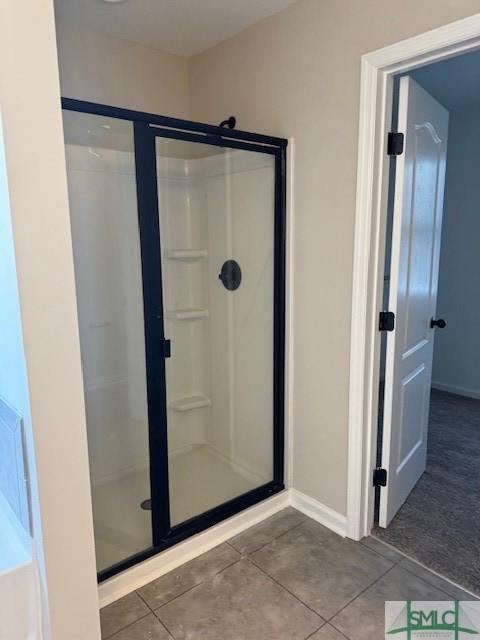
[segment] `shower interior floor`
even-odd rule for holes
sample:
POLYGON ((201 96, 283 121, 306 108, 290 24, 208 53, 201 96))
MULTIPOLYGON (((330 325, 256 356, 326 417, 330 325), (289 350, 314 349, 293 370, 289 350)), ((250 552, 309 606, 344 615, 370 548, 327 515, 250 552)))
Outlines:
MULTIPOLYGON (((119 478, 92 487, 97 567, 100 571, 152 546, 151 527, 151 512, 143 510, 140 505, 146 499, 150 497, 149 469, 131 471, 119 478)), ((170 508, 172 524, 178 524, 255 488, 267 480, 259 481, 239 471, 227 460, 220 457, 206 445, 196 445, 183 452, 175 454, 169 461, 170 485, 170 508)))

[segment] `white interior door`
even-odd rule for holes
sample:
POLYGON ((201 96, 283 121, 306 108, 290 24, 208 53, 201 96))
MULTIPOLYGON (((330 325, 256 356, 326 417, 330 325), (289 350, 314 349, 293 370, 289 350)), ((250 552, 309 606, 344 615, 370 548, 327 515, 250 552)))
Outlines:
POLYGON ((449 113, 409 76, 400 79, 398 131, 405 134, 404 153, 397 158, 394 206, 389 310, 395 313, 395 329, 387 337, 382 465, 387 471, 387 487, 381 487, 379 525, 386 528, 425 470, 426 458, 434 332, 431 326, 436 308, 449 113))

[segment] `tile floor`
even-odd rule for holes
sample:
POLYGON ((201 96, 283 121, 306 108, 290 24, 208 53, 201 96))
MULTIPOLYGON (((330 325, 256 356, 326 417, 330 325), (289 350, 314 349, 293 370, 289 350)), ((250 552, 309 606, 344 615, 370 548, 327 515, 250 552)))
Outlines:
POLYGON ((471 596, 373 538, 358 543, 342 538, 290 507, 101 610, 102 636, 111 640, 321 640, 374 640, 384 638, 384 600, 445 600, 454 599, 473 600, 471 596))

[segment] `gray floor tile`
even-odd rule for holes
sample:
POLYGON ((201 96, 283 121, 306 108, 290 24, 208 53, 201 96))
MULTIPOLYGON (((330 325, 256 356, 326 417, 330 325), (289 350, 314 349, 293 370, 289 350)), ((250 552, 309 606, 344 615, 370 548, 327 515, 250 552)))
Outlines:
POLYGON ((266 546, 251 556, 251 560, 306 604, 325 618, 331 617, 386 571, 393 566, 390 561, 358 543, 342 538, 326 528, 311 520, 307 521, 266 546))
POLYGON ((132 624, 121 631, 111 636, 110 640, 173 640, 169 633, 165 629, 161 622, 156 618, 154 614, 151 614, 132 624))
POLYGON ((370 536, 361 540, 362 544, 375 551, 386 558, 390 560, 394 563, 400 562, 404 557, 403 555, 391 547, 379 540, 371 536, 370 536))
POLYGON ((332 624, 352 640, 383 640, 385 631, 384 621, 385 601, 390 600, 414 600, 425 601, 448 600, 447 596, 441 591, 397 565, 363 593, 331 620, 332 624))
POLYGON ((222 544, 190 561, 139 589, 138 592, 148 605, 153 609, 158 607, 214 575, 240 558, 239 553, 226 544, 222 544))
POLYGON ((404 558, 400 564, 401 567, 411 572, 437 588, 443 590, 453 598, 459 600, 475 600, 478 599, 468 593, 452 584, 448 581, 437 575, 410 559, 404 558))
POLYGON ((241 554, 245 555, 253 553, 269 542, 306 520, 306 516, 291 507, 287 508, 274 515, 257 525, 252 527, 231 539, 229 543, 237 549, 241 554))
POLYGON ((106 638, 123 628, 143 617, 149 613, 149 609, 137 594, 133 592, 100 610, 100 617, 102 633, 102 638, 106 638))
POLYGON ((303 605, 247 560, 242 560, 212 578, 160 608, 155 612, 177 640, 251 640, 257 638, 263 640, 302 640, 315 631, 323 621, 320 617, 303 605))
POLYGON ((334 628, 329 624, 327 623, 318 631, 308 638, 308 640, 345 640, 345 636, 334 628))

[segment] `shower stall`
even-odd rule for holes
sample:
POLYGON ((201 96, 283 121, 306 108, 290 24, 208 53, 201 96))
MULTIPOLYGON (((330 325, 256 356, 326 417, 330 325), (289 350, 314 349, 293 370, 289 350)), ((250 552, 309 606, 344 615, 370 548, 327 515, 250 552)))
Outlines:
POLYGON ((86 408, 97 564, 100 581, 283 489, 285 222, 285 157, 287 140, 84 102, 63 99, 64 130, 86 408))

